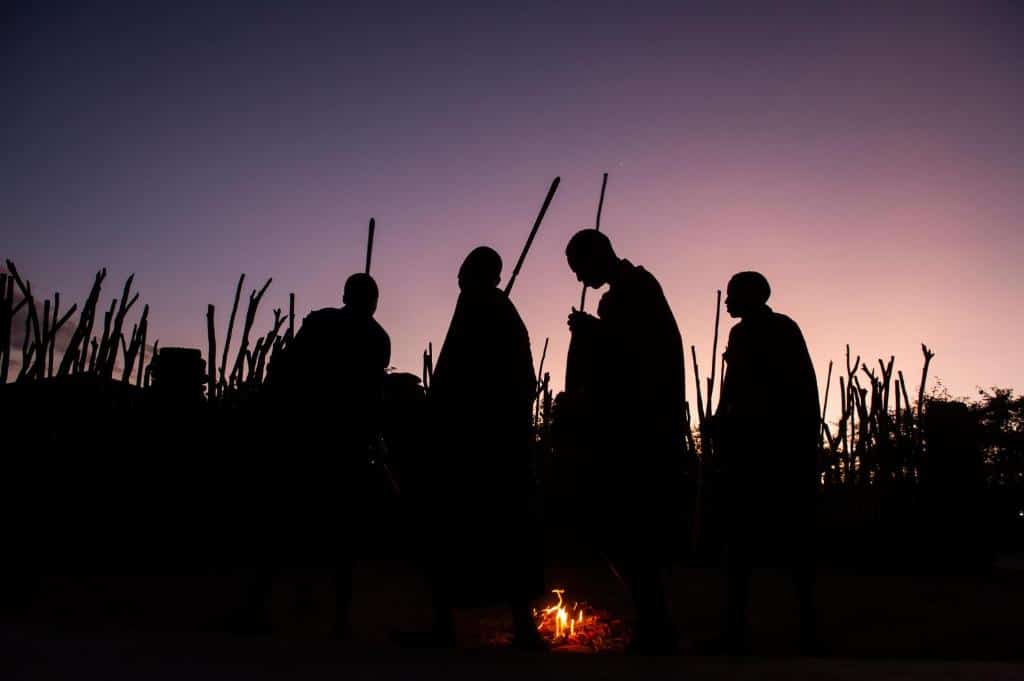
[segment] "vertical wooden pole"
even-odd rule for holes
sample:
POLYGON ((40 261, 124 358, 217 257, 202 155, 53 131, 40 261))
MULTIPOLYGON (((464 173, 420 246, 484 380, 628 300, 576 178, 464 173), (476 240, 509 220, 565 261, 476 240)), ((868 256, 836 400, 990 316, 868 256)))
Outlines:
POLYGON ((717 363, 717 349, 719 332, 721 303, 722 291, 717 290, 716 312, 711 369, 711 375, 708 381, 707 400, 706 404, 707 414, 707 419, 712 418, 712 404, 713 390, 715 378, 715 370, 717 363))
POLYGON ((375 221, 372 217, 369 222, 367 248, 366 253, 365 274, 369 275, 371 270, 372 255, 375 231, 375 221))
MULTIPOLYGON (((602 183, 595 223, 595 229, 600 232, 601 224, 601 219, 608 177, 608 173, 604 173, 602 183)), ((579 311, 584 311, 585 305, 587 288, 585 283, 582 288, 579 311)))

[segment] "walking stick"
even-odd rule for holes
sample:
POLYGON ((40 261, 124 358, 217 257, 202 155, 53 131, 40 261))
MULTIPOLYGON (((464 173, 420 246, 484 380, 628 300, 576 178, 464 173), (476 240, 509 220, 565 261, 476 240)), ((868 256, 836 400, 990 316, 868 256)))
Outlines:
POLYGON ((369 275, 370 273, 372 257, 375 229, 375 222, 374 218, 371 218, 369 223, 367 248, 366 255, 365 274, 369 275))
MULTIPOLYGON (((601 218, 606 188, 608 177, 608 173, 604 173, 595 223, 595 230, 600 232, 601 218)), ((582 289, 579 310, 580 312, 584 312, 587 288, 586 284, 583 284, 582 289)))
POLYGON ((536 234, 552 200, 560 182, 560 177, 556 177, 553 181, 530 233, 523 249, 515 266, 505 289, 506 296, 510 295, 513 286, 536 234))

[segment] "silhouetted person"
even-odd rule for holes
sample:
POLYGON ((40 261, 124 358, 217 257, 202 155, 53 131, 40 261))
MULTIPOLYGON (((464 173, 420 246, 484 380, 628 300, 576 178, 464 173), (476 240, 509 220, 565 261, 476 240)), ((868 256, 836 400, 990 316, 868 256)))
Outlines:
POLYGON ((758 561, 785 564, 792 568, 800 605, 801 645, 806 651, 814 646, 813 567, 811 547, 817 483, 816 455, 820 429, 820 410, 814 369, 802 333, 793 319, 773 311, 767 304, 771 289, 763 274, 741 271, 728 284, 726 306, 730 315, 741 320, 730 331, 726 354, 727 368, 715 422, 724 468, 729 585, 726 643, 731 653, 746 649, 746 617, 751 569, 758 561))
POLYGON ((292 513, 278 535, 287 551, 276 559, 309 568, 329 561, 336 565, 337 625, 340 634, 347 633, 352 590, 351 578, 353 557, 360 547, 359 515, 367 513, 371 450, 375 446, 381 431, 382 387, 391 356, 390 337, 374 318, 379 296, 377 285, 368 274, 352 274, 345 283, 342 308, 324 308, 310 312, 284 352, 275 354, 267 375, 271 407, 277 412, 269 428, 283 427, 287 436, 281 444, 281 467, 272 483, 282 507, 292 513))
POLYGON ((630 651, 655 653, 670 652, 678 645, 664 584, 664 572, 682 535, 681 459, 684 436, 683 346, 678 326, 658 281, 645 269, 617 256, 607 236, 589 228, 574 235, 565 249, 569 265, 586 287, 610 286, 599 302, 597 318, 575 310, 568 319, 575 343, 586 348, 590 359, 579 370, 587 392, 582 438, 593 459, 588 475, 593 486, 594 509, 603 515, 592 523, 602 534, 597 540, 613 559, 620 562, 631 589, 638 623, 630 651))
POLYGON ((542 645, 529 608, 531 601, 544 593, 537 482, 530 440, 531 406, 536 388, 528 332, 514 305, 498 287, 503 261, 492 248, 478 247, 467 256, 458 273, 460 294, 433 376, 430 399, 434 430, 434 475, 427 543, 434 596, 434 631, 422 636, 399 635, 401 642, 413 645, 454 645, 453 608, 500 604, 510 605, 515 619, 515 645, 530 648, 542 645))

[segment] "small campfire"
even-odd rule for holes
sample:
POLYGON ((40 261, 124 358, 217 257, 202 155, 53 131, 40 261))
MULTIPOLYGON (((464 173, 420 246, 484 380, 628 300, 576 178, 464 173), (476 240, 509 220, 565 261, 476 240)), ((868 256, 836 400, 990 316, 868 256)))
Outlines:
MULTIPOLYGON (((621 619, 612 617, 608 612, 594 608, 587 603, 566 599, 566 589, 553 589, 554 601, 548 605, 532 610, 538 631, 553 651, 587 653, 623 651, 627 637, 624 623, 621 619)), ((487 619, 482 622, 484 639, 487 645, 500 647, 511 643, 511 633, 496 620, 487 619)))
POLYGON ((533 610, 538 630, 553 649, 580 652, 593 652, 613 650, 622 650, 625 638, 621 619, 613 619, 607 612, 598 610, 583 602, 570 601, 565 599, 565 589, 553 589, 556 602, 545 607, 533 610))

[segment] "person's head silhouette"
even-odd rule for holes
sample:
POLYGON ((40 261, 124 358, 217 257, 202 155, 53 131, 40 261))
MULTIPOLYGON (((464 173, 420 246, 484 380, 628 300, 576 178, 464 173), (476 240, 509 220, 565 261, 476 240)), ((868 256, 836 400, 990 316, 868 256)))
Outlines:
POLYGON ((361 316, 372 317, 376 311, 379 297, 379 292, 376 282, 369 274, 357 273, 350 276, 347 280, 344 287, 343 300, 344 305, 361 316))
POLYGON ((770 285, 767 280, 762 274, 752 271, 745 271, 735 274, 730 280, 727 287, 726 308, 730 315, 735 318, 743 318, 764 308, 771 293, 770 285))
POLYGON ((478 291, 495 288, 500 281, 502 266, 501 256, 492 248, 485 246, 481 246, 472 250, 463 261, 458 273, 458 282, 461 291, 478 291))
POLYGON ((620 261, 615 252, 608 237, 595 229, 584 229, 576 233, 570 240, 566 248, 566 254, 569 266, 577 276, 579 281, 592 288, 599 288, 610 281, 620 261))

